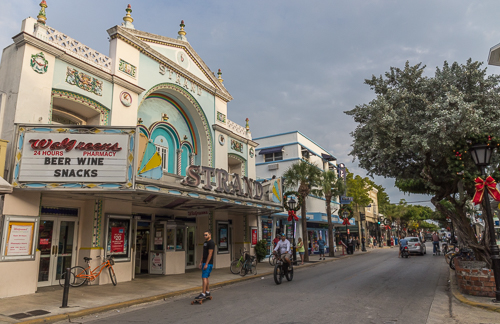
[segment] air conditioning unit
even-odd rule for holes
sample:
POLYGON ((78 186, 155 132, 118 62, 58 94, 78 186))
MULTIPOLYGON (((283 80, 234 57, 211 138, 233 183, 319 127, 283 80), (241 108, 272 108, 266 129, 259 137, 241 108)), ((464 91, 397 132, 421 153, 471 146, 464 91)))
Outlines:
POLYGON ((275 170, 279 169, 279 164, 277 163, 272 163, 274 164, 269 164, 268 166, 268 170, 275 170))

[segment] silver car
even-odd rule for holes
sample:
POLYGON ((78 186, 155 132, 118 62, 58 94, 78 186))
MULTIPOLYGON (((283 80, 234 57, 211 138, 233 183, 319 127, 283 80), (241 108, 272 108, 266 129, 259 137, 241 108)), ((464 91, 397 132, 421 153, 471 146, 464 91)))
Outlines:
POLYGON ((421 241, 419 237, 407 237, 409 252, 412 253, 416 253, 422 255, 426 254, 426 248, 425 244, 421 241))

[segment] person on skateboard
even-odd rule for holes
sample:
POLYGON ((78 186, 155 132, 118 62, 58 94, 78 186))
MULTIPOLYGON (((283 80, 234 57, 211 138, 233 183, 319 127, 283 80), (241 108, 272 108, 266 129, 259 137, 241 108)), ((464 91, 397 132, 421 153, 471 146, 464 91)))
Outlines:
POLYGON ((205 299, 210 296, 209 287, 209 277, 213 267, 213 253, 215 248, 215 244, 211 238, 211 233, 207 230, 204 234, 205 241, 203 247, 203 255, 201 261, 200 259, 199 267, 202 271, 202 293, 195 299, 205 299))

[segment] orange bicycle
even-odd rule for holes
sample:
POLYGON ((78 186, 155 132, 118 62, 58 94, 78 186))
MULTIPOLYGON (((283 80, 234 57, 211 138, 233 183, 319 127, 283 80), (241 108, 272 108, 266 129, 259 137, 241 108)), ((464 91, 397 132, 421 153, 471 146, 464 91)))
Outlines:
MULTIPOLYGON (((90 262, 93 258, 84 257, 84 260, 88 265, 87 269, 79 266, 72 267, 70 271, 70 286, 74 287, 78 287, 84 284, 88 281, 92 282, 100 275, 103 269, 108 268, 112 284, 115 286, 117 285, 117 281, 115 273, 113 267, 112 267, 115 263, 111 255, 106 258, 104 262, 92 270, 90 267, 90 262)), ((61 276, 59 283, 63 288, 65 281, 65 277, 66 271, 61 276)))

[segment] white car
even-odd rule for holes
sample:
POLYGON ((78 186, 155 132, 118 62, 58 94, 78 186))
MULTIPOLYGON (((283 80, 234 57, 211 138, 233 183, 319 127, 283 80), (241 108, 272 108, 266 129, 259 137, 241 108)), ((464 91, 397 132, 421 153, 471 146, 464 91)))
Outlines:
POLYGON ((407 242, 408 240, 408 244, 409 252, 412 253, 416 253, 422 255, 426 254, 426 248, 425 244, 421 241, 419 237, 406 237, 407 242))

